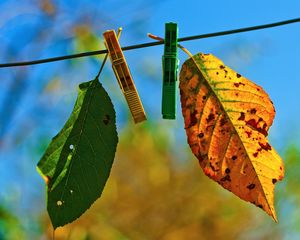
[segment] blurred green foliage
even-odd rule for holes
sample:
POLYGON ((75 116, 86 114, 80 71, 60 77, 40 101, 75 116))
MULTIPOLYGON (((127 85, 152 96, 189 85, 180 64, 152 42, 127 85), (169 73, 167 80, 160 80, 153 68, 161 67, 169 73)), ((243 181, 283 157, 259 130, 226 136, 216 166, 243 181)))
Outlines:
MULTIPOLYGON (((167 240, 178 239, 281 239, 281 233, 274 223, 260 210, 234 196, 206 177, 198 165, 196 158, 186 151, 188 161, 178 165, 179 158, 171 151, 170 140, 163 126, 147 123, 135 126, 130 125, 122 132, 115 162, 109 179, 102 196, 79 220, 62 228, 58 228, 55 234, 57 239, 162 239, 167 240), (263 226, 265 228, 252 237, 250 232, 254 232, 263 226)), ((51 238, 52 234, 51 224, 48 222, 48 237, 51 238)))
POLYGON ((2 206, 0 206, 0 239, 3 240, 13 240, 24 239, 24 233, 20 225, 19 219, 15 216, 8 210, 6 209, 2 206))

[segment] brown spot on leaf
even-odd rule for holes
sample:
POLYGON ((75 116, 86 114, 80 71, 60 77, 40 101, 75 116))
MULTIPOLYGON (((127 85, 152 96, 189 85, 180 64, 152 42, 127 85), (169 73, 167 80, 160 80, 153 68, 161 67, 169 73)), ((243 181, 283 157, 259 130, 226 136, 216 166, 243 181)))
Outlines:
POLYGON ((251 114, 254 114, 258 111, 254 108, 252 108, 250 111, 251 114))
POLYGON ((239 87, 239 83, 234 83, 235 88, 236 87, 239 87))
POLYGON ((255 188, 255 184, 253 183, 249 185, 246 187, 250 190, 254 189, 255 188))
POLYGON ((225 171, 226 174, 229 174, 230 173, 230 169, 228 168, 226 168, 225 171))
POLYGON ((202 98, 204 100, 207 98, 205 94, 202 98))
POLYGON ((258 152, 256 152, 252 154, 254 155, 252 156, 257 157, 258 156, 258 152))
POLYGON ((224 65, 220 65, 220 69, 225 69, 225 66, 224 65))
POLYGON ((241 114, 239 118, 237 119, 240 120, 245 120, 245 113, 243 112, 241 112, 241 114))
POLYGON ((218 170, 213 166, 211 162, 209 164, 212 170, 215 172, 218 170))
POLYGON ((262 151, 262 148, 258 148, 257 151, 260 152, 262 151))
POLYGON ((110 120, 110 116, 106 114, 104 120, 103 118, 103 122, 106 126, 108 124, 110 120))
POLYGON ((230 175, 226 175, 226 176, 220 179, 220 180, 224 182, 224 181, 228 181, 231 182, 231 180, 230 175))
POLYGON ((256 129, 257 124, 255 120, 256 119, 251 119, 247 121, 246 120, 246 125, 250 126, 256 129))
POLYGON ((237 158, 237 156, 235 155, 234 156, 233 155, 231 159, 233 160, 236 160, 237 158))
POLYGON ((225 125, 227 122, 226 118, 222 118, 220 121, 220 125, 221 127, 225 125))
POLYGON ((251 127, 261 133, 265 136, 269 135, 268 134, 266 130, 266 128, 267 124, 265 127, 265 124, 262 128, 258 126, 258 124, 261 120, 262 121, 261 117, 257 123, 255 120, 256 119, 251 119, 247 121, 246 120, 246 125, 247 125, 251 127))
POLYGON ((245 131, 245 133, 246 133, 248 138, 250 138, 251 137, 252 131, 245 131))
POLYGON ((242 76, 238 73, 236 74, 237 78, 240 78, 242 76))
POLYGON ((197 156, 197 157, 199 161, 200 162, 204 161, 207 157, 207 155, 201 155, 201 154, 200 152, 197 156))
POLYGON ((264 122, 262 129, 266 130, 265 129, 267 128, 267 124, 265 123, 264 122))
POLYGON ((199 139, 200 138, 203 138, 204 134, 204 132, 203 134, 202 132, 198 134, 199 139))
POLYGON ((210 113, 206 120, 207 122, 208 123, 213 120, 214 120, 215 116, 213 113, 210 113))
POLYGON ((198 120, 196 117, 197 113, 198 113, 196 109, 195 111, 190 114, 190 122, 189 127, 191 127, 197 124, 198 120))
POLYGON ((263 149, 267 151, 270 150, 272 150, 272 148, 269 143, 262 144, 264 143, 259 142, 259 144, 261 147, 263 149))
POLYGON ((277 179, 273 178, 272 181, 273 185, 274 184, 277 182, 277 179))

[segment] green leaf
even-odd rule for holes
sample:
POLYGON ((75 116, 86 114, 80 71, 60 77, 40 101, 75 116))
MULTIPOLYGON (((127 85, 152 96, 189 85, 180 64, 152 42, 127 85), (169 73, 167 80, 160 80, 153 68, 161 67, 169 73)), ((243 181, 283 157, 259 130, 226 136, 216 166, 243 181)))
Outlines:
POLYGON ((37 166, 38 170, 47 183, 47 208, 54 228, 64 225, 73 221, 84 213, 101 194, 110 173, 116 150, 118 139, 115 120, 115 113, 113 105, 107 93, 97 79, 92 81, 80 84, 78 95, 74 108, 70 117, 61 131, 53 139, 37 166))

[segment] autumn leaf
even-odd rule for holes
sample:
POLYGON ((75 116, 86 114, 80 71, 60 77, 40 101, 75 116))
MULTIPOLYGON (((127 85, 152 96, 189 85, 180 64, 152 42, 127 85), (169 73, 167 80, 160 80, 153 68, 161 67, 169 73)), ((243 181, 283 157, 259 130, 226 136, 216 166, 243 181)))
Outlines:
POLYGON ((180 73, 180 89, 182 110, 188 142, 194 154, 198 159, 201 167, 206 175, 242 199, 252 203, 261 208, 277 222, 274 206, 274 186, 276 182, 282 180, 284 173, 283 163, 280 157, 268 142, 267 135, 275 115, 275 111, 272 102, 266 92, 259 86, 224 65, 222 61, 210 54, 198 53, 184 63, 180 73))

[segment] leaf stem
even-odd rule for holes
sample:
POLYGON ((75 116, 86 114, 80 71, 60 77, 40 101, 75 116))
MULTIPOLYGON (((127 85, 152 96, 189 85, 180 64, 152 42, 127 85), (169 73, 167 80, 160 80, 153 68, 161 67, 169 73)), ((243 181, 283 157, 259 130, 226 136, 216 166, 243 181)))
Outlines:
MULTIPOLYGON (((164 42, 164 39, 158 36, 154 35, 150 33, 146 34, 149 35, 147 36, 155 40, 162 42, 164 42)), ((176 45, 190 57, 193 58, 193 55, 184 47, 180 44, 178 44, 176 45)))

